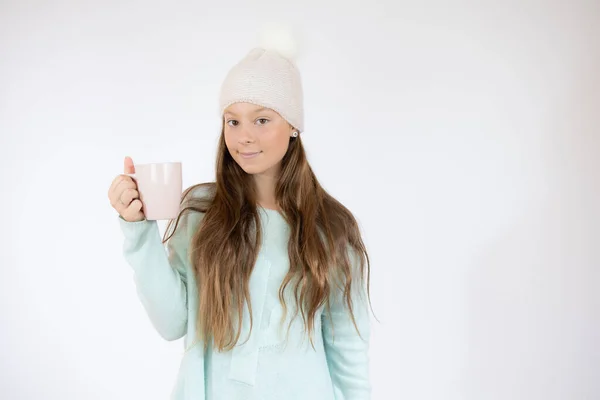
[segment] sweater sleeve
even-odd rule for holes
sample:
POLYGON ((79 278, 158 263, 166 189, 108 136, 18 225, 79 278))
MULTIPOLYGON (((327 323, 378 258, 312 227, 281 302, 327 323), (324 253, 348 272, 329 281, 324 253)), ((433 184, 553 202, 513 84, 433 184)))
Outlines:
MULTIPOLYGON (((352 306, 358 333, 351 317, 341 289, 332 293, 329 312, 325 307, 322 317, 322 327, 326 357, 335 395, 335 400, 369 400, 371 395, 371 387, 369 375, 369 351, 370 329, 367 295, 363 281, 359 280, 357 276, 353 276, 351 295, 352 306)), ((353 263, 353 271, 358 274, 356 263, 353 263)))
POLYGON ((134 280, 138 296, 149 317, 151 322, 160 335, 167 340, 177 340, 185 335, 187 326, 187 275, 186 271, 188 240, 185 229, 178 229, 164 246, 156 221, 143 220, 136 222, 129 222, 118 216, 119 222, 124 235, 123 256, 134 272, 134 280))

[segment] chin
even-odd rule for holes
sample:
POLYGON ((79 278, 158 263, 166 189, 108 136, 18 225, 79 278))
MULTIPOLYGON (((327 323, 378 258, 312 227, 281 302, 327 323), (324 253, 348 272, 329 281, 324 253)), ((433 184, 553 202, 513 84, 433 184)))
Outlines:
POLYGON ((238 164, 246 173, 251 175, 256 174, 258 174, 264 172, 264 169, 253 165, 249 165, 243 166, 245 165, 238 164))

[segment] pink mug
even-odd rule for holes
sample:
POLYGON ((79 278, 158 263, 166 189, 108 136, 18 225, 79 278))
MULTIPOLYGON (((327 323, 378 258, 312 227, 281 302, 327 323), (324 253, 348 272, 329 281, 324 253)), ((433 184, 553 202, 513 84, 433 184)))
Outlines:
POLYGON ((132 177, 136 182, 142 205, 142 210, 147 220, 166 220, 176 218, 180 210, 180 205, 182 193, 182 166, 181 162, 164 162, 156 163, 138 164, 134 165, 136 173, 130 174, 124 174, 132 177))

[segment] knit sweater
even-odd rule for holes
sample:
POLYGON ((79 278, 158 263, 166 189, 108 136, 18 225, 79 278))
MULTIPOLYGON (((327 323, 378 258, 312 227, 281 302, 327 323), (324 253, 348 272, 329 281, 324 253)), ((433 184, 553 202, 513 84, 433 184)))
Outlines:
POLYGON ((331 294, 329 312, 324 306, 317 311, 312 345, 308 338, 300 313, 294 318, 296 309, 292 292, 286 293, 287 317, 284 324, 280 325, 283 310, 278 297, 280 286, 289 268, 287 245, 290 235, 289 226, 279 212, 259 207, 262 232, 262 244, 250 278, 249 287, 253 317, 253 326, 251 330, 247 306, 244 311, 240 340, 231 351, 219 351, 210 344, 206 352, 196 337, 198 294, 195 278, 188 255, 190 239, 202 220, 204 213, 190 213, 183 217, 174 235, 163 245, 156 221, 129 222, 119 217, 120 226, 124 236, 123 255, 132 269, 138 296, 157 332, 167 341, 183 338, 184 352, 171 396, 171 400, 280 400, 305 399, 316 400, 362 400, 370 398, 369 361, 368 355, 370 331, 368 310, 364 287, 353 285, 356 289, 352 294, 354 317, 360 332, 359 336, 343 300, 341 289, 331 294))

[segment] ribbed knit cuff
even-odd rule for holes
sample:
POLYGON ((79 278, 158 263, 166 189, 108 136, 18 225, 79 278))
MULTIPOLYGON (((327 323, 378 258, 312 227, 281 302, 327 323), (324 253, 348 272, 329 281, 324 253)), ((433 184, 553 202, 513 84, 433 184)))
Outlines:
POLYGON ((157 222, 153 220, 144 220, 133 222, 127 221, 119 215, 118 218, 120 225, 122 231, 126 239, 135 239, 148 232, 148 230, 157 228, 157 222))

